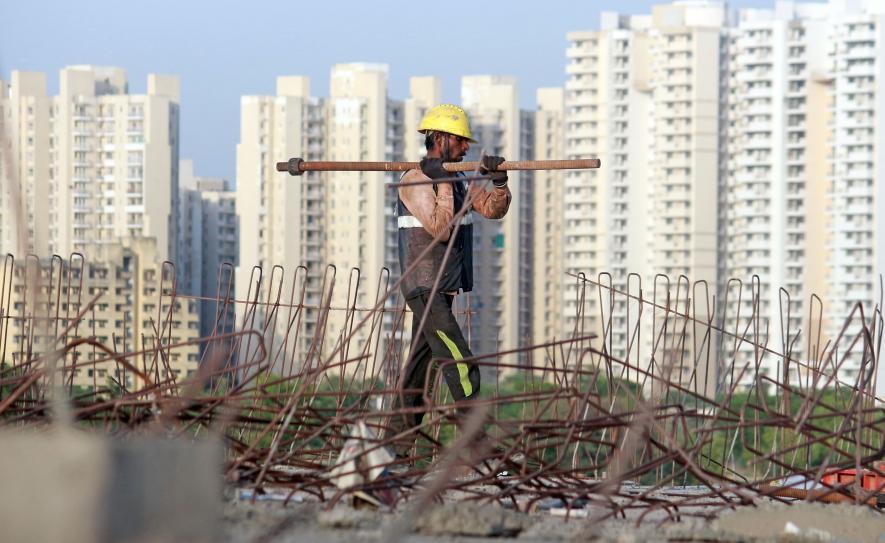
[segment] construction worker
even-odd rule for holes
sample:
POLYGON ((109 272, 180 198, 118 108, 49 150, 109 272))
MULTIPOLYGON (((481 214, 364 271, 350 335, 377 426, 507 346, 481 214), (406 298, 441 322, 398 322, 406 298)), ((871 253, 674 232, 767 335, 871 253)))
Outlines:
MULTIPOLYGON (((459 361, 473 356, 452 312, 453 298, 460 292, 470 292, 473 286, 472 251, 473 217, 478 214, 489 219, 501 219, 507 212, 511 201, 506 172, 496 170, 504 158, 484 155, 479 173, 487 178, 467 182, 463 173, 453 174, 443 169, 443 163, 461 161, 474 141, 467 116, 459 106, 444 104, 428 109, 417 130, 425 136, 426 155, 420 162, 420 168, 408 171, 400 178, 403 183, 442 179, 440 183, 429 183, 400 186, 397 206, 399 255, 403 277, 401 288, 407 304, 413 313, 410 357, 399 380, 402 390, 394 402, 395 407, 420 408, 424 404, 422 391, 427 383, 432 387, 440 360, 455 360, 454 364, 442 365, 444 379, 456 402, 477 398, 480 387, 480 370, 476 364, 459 361), (466 204, 470 206, 459 220, 452 220, 466 204), (429 247, 429 253, 419 260, 419 256, 429 247), (422 328, 421 321, 426 311, 427 315, 422 328), (406 270, 414 265, 414 269, 406 275, 406 270), (406 393, 407 388, 420 391, 406 393)), ((423 411, 392 418, 388 437, 419 425, 423 418, 423 411)), ((412 445, 401 441, 393 447, 402 456, 412 445)))

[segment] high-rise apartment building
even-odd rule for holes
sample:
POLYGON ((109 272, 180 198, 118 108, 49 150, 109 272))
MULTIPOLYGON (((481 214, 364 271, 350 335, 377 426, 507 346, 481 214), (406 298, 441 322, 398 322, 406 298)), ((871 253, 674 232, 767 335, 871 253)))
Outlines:
MULTIPOLYGON (((831 168, 826 159, 830 152, 832 114, 829 102, 830 89, 827 8, 825 4, 797 4, 782 2, 776 10, 741 10, 737 25, 729 30, 727 164, 724 182, 726 222, 720 230, 720 253, 724 277, 741 279, 744 283, 739 304, 739 283, 732 281, 722 286, 727 332, 752 338, 755 331, 749 320, 755 306, 762 320, 769 320, 770 346, 783 353, 789 341, 793 357, 803 358, 807 343, 791 341, 801 329, 814 336, 821 325, 816 316, 809 321, 810 293, 823 294, 830 261, 826 250, 829 199, 827 195, 831 168), (758 276, 758 300, 754 300, 752 276, 758 276), (779 289, 784 288, 791 296, 789 305, 779 289)), ((748 382, 756 377, 753 345, 745 342, 734 362, 739 370, 748 364, 744 377, 748 382)), ((763 358, 760 372, 774 377, 783 360, 768 356, 763 358)))
POLYGON ((200 315, 200 334, 204 336, 231 332, 235 327, 233 302, 224 302, 236 296, 234 278, 235 268, 239 255, 236 207, 236 195, 225 179, 194 176, 192 161, 182 160, 179 167, 180 177, 180 257, 176 263, 179 280, 178 292, 198 297, 197 304, 200 315))
POLYGON ((12 230, 19 222, 19 211, 17 203, 21 201, 18 195, 18 183, 14 188, 11 181, 13 177, 12 167, 13 159, 13 150, 11 134, 12 110, 8 97, 8 83, 0 79, 0 180, 3 180, 0 184, 0 246, 6 250, 18 253, 28 252, 26 247, 18 248, 18 232, 12 230), (16 205, 11 204, 16 201, 16 205))
POLYGON ((612 271, 619 287, 624 285, 630 272, 644 274, 651 262, 651 245, 646 238, 651 217, 647 198, 651 189, 650 166, 652 159, 653 112, 651 99, 650 60, 647 32, 650 17, 624 17, 604 12, 600 31, 568 33, 570 45, 566 52, 568 80, 565 87, 565 153, 567 158, 601 158, 602 166, 599 170, 568 171, 564 174, 562 272, 558 278, 560 285, 563 329, 557 333, 583 335, 600 332, 601 326, 597 306, 597 289, 595 284, 585 283, 583 289, 575 275, 583 274, 587 280, 596 281, 598 272, 612 271))
MULTIPOLYGON (((372 172, 312 172, 296 178, 274 171, 275 162, 297 157, 307 160, 363 161, 418 160, 424 154, 423 139, 416 129, 425 110, 438 102, 442 91, 438 77, 417 77, 410 80, 411 97, 401 102, 387 97, 387 66, 375 64, 339 64, 332 68, 329 98, 310 97, 307 77, 279 77, 275 97, 251 96, 242 98, 241 131, 237 165, 237 211, 240 222, 240 253, 237 277, 238 299, 254 298, 257 281, 253 266, 264 268, 264 286, 257 288, 259 299, 268 301, 268 274, 276 264, 285 270, 286 301, 298 266, 306 266, 306 302, 309 309, 294 358, 303 360, 316 327, 316 308, 327 301, 320 299, 324 272, 332 279, 334 265, 335 286, 320 354, 328 356, 365 312, 349 313, 344 307, 371 308, 380 289, 393 287, 400 274, 397 250, 395 211, 396 191, 385 184, 398 181, 398 173, 372 172)), ((348 343, 362 347, 370 341, 371 322, 356 332, 348 343)), ((392 326, 393 313, 387 313, 374 331, 386 340, 392 326)), ((386 303, 387 308, 403 303, 397 290, 386 303)), ((301 288, 304 273, 297 278, 297 289, 301 288)), ((373 359, 383 353, 372 353, 373 359)))
MULTIPOLYGON (((420 122, 427 110, 438 104, 442 103, 442 84, 441 79, 435 76, 419 76, 410 78, 409 85, 409 97, 401 102, 402 113, 401 117, 403 160, 408 161, 420 161, 426 153, 425 135, 418 132, 420 122)), ((402 337, 411 338, 412 323, 410 318, 405 318, 402 324, 402 337)), ((396 270, 399 276, 400 269, 396 263, 396 270)), ((398 102, 392 102, 397 108, 398 102)))
MULTIPOLYGON (((759 312, 769 323, 772 347, 801 362, 816 364, 828 339, 835 339, 856 303, 872 308, 878 301, 878 276, 882 272, 881 223, 877 219, 885 193, 879 172, 876 127, 881 125, 883 103, 873 89, 882 76, 874 51, 883 38, 878 4, 834 1, 827 4, 779 3, 774 10, 741 10, 738 24, 731 30, 726 226, 719 232, 727 251, 722 252, 726 275, 748 281, 754 275, 759 275, 759 312), (790 293, 789 308, 780 287, 790 293)), ((796 380, 799 373, 786 375, 782 357, 764 357, 759 373, 796 380)), ((738 320, 736 303, 729 303, 728 331, 753 335, 746 318, 738 320)), ((852 382, 857 377, 859 355, 843 363, 839 376, 852 382)), ((747 380, 756 375, 752 349, 746 347, 738 363, 750 363, 747 380)), ((740 314, 748 315, 753 301, 746 288, 740 314)), ((859 330, 856 321, 847 331, 852 335, 859 330)), ((735 300, 734 287, 728 293, 735 300)))
MULTIPOLYGON (((885 6, 880 2, 852 2, 845 0, 832 0, 829 5, 832 42, 832 133, 831 226, 827 245, 832 263, 827 280, 829 288, 825 300, 832 314, 828 324, 829 338, 836 338, 844 322, 858 302, 868 311, 881 301, 881 278, 885 270, 885 148, 882 135, 885 124, 885 94, 881 89, 885 80, 882 51, 885 41, 885 6)), ((859 368, 860 356, 855 356, 851 367, 844 370, 853 382, 859 368)), ((848 331, 856 335, 861 328, 856 320, 848 331)))
MULTIPOLYGON (((563 234, 564 170, 541 170, 535 172, 532 186, 533 198, 531 221, 533 234, 531 244, 533 252, 530 271, 532 275, 531 330, 531 344, 539 344, 564 337, 563 291, 564 281, 562 268, 564 247, 563 234)), ((564 90, 560 88, 542 88, 537 91, 537 108, 534 125, 534 158, 538 160, 556 160, 564 157, 564 90)))
MULTIPOLYGON (((600 31, 570 33, 564 119, 568 158, 601 157, 601 170, 565 173, 563 203, 563 266, 566 272, 581 273, 601 282, 638 296, 640 279, 645 297, 693 298, 692 317, 709 318, 714 294, 727 333, 712 343, 727 350, 737 335, 753 341, 768 336, 770 347, 804 362, 816 362, 827 340, 835 338, 856 303, 872 308, 877 303, 877 279, 885 261, 880 245, 880 191, 876 130, 884 116, 875 90, 881 71, 875 53, 883 38, 881 15, 884 10, 878 3, 834 0, 822 5, 780 1, 770 10, 742 10, 729 26, 723 4, 716 2, 678 2, 654 7, 649 16, 602 15, 600 31), (747 319, 755 307, 764 327, 756 332, 747 319), (730 276, 744 281, 740 304, 737 300, 738 284, 730 276), (782 288, 791 294, 789 306, 782 288)), ((633 307, 621 296, 596 301, 596 285, 589 285, 586 303, 579 305, 570 275, 562 289, 564 331, 605 332, 606 348, 618 357, 638 354, 629 336, 637 322, 624 311, 633 307)), ((708 391, 716 382, 706 371, 728 369, 697 367, 710 354, 679 347, 658 353, 671 360, 696 360, 672 367, 708 391)), ((784 378, 783 358, 763 355, 759 372, 784 378)), ((747 382, 756 375, 754 349, 746 342, 735 357, 738 367, 750 362, 747 382)), ((857 360, 849 359, 841 375, 849 380, 857 376, 857 360)), ((637 349, 650 349, 648 333, 637 349)))
MULTIPOLYGON (((261 328, 270 314, 267 304, 273 303, 281 281, 286 288, 281 297, 287 304, 296 288, 298 302, 302 286, 305 290, 304 304, 312 308, 320 306, 324 260, 324 175, 319 173, 307 173, 296 178, 275 171, 275 162, 297 157, 307 160, 319 160, 325 157, 326 110, 323 101, 310 96, 309 78, 293 76, 277 78, 276 96, 244 96, 241 100, 241 118, 240 141, 237 146, 236 212, 239 223, 239 255, 235 281, 238 300, 257 302, 257 310, 248 314, 250 321, 245 321, 245 304, 238 305, 238 327, 261 328)), ((292 332, 301 338, 298 345, 283 345, 284 350, 305 355, 316 324, 316 317, 302 319, 304 329, 292 332)), ((279 337, 272 326, 267 337, 279 337)), ((287 325, 285 317, 278 323, 283 330, 287 325)))
POLYGON ((0 235, 4 251, 16 252, 13 240, 20 236, 27 240, 28 250, 41 254, 83 252, 87 256, 98 247, 126 238, 153 237, 157 239, 159 259, 175 259, 177 252, 179 83, 175 76, 148 75, 146 95, 129 94, 125 73, 122 69, 90 66, 71 66, 60 70, 60 94, 48 96, 45 74, 14 71, 1 97, 11 153, 4 163, 3 206, 17 205, 21 211, 18 225, 11 225, 13 215, 4 208, 3 231, 0 235))
POLYGON ((50 99, 46 94, 46 74, 25 74, 13 72, 10 83, 0 81, 0 121, 3 125, 0 134, 0 211, 0 253, 26 254, 30 252, 47 253, 49 246, 49 221, 35 218, 48 216, 49 189, 50 124, 49 119, 50 99))
MULTIPOLYGON (((119 242, 102 244, 99 258, 41 259, 37 267, 35 259, 18 259, 14 267, 6 269, 0 308, 5 317, 5 326, 0 328, 1 362, 12 367, 41 354, 64 332, 63 342, 67 344, 81 338, 91 338, 109 351, 125 355, 128 362, 147 374, 151 382, 180 382, 198 369, 200 346, 195 342, 199 334, 199 318, 194 301, 173 297, 175 277, 173 268, 160 260, 154 238, 125 238, 119 242), (95 304, 87 311, 87 305, 94 300, 95 304), (81 313, 83 317, 75 323, 75 317, 81 313)), ((62 382, 84 387, 123 386, 130 390, 145 385, 131 370, 118 363, 100 348, 85 344, 66 351, 64 364, 75 369, 66 373, 62 382)))
MULTIPOLYGON (((531 285, 532 276, 529 271, 531 252, 531 179, 527 172, 508 172, 509 185, 513 198, 508 214, 501 220, 478 219, 474 224, 474 291, 470 296, 471 309, 475 312, 471 328, 471 344, 478 355, 514 349, 525 344, 530 336, 531 285)), ((478 160, 481 153, 504 157, 510 160, 531 158, 532 134, 532 120, 519 109, 518 86, 514 76, 464 76, 461 89, 463 107, 468 113, 474 138, 478 143, 473 145, 466 160, 478 160)))
POLYGON ((404 159, 408 161, 418 161, 426 154, 425 135, 416 132, 421 120, 428 109, 442 102, 441 79, 434 76, 410 77, 410 96, 403 103, 403 143, 404 159))
MULTIPOLYGON (((660 282, 659 289, 677 295, 679 277, 707 281, 714 293, 716 282, 716 207, 720 160, 720 72, 725 16, 725 6, 714 1, 654 6, 651 16, 625 16, 604 12, 600 31, 569 33, 566 93, 565 97, 566 153, 568 158, 601 158, 603 166, 600 170, 572 171, 565 174, 564 217, 564 270, 572 274, 585 274, 588 280, 602 283, 638 296, 640 279, 646 296, 653 290, 656 273, 667 274, 672 282, 660 282)), ((631 338, 638 311, 628 321, 627 310, 631 305, 623 295, 598 300, 596 284, 588 284, 581 304, 577 279, 566 275, 563 301, 565 330, 580 335, 605 332, 607 350, 620 357, 635 357, 643 345, 633 345, 631 338)), ((698 371, 690 361, 696 357, 684 348, 665 353, 668 366, 688 380, 696 380, 698 371)))
MULTIPOLYGON (((373 308, 379 291, 393 285, 399 274, 395 210, 396 190, 385 185, 399 180, 397 173, 379 172, 329 172, 325 180, 325 204, 326 263, 336 266, 339 284, 334 301, 337 307, 373 308), (359 281, 353 268, 359 268, 359 281)), ((403 158, 404 104, 388 99, 388 66, 381 64, 337 64, 332 67, 328 102, 327 161, 374 161, 399 160, 403 158)), ((350 333, 349 319, 357 323, 365 314, 349 315, 347 311, 334 311, 329 314, 328 329, 335 331, 335 340, 350 333)), ((361 345, 370 340, 370 326, 363 326, 353 334, 350 345, 361 345)), ((383 338, 391 329, 392 314, 385 313, 380 332, 383 338)), ((398 296, 392 296, 385 305, 392 308, 397 304, 398 296)), ((339 345, 326 343, 325 353, 339 345)))
POLYGON ((662 370, 695 390, 711 395, 718 383, 711 341, 694 335, 696 321, 707 322, 712 316, 718 276, 717 231, 718 221, 717 206, 724 147, 721 113, 726 74, 724 70, 726 9, 719 1, 654 6, 648 36, 650 45, 653 122, 653 159, 651 165, 651 272, 665 274, 671 279, 667 294, 674 306, 687 315, 673 321, 665 337, 681 337, 659 352, 656 362, 662 370))

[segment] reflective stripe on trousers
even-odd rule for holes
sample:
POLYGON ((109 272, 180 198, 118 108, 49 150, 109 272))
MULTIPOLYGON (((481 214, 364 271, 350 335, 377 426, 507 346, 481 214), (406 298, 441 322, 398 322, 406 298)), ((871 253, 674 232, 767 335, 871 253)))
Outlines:
MULTIPOLYGON (((469 368, 466 363, 461 362, 457 362, 456 365, 459 374, 461 386, 463 390, 464 396, 471 396, 473 392, 473 387, 468 374, 469 368)), ((452 354, 452 358, 457 361, 463 360, 463 357, 455 342, 450 339, 442 330, 436 330, 437 334, 452 354)))

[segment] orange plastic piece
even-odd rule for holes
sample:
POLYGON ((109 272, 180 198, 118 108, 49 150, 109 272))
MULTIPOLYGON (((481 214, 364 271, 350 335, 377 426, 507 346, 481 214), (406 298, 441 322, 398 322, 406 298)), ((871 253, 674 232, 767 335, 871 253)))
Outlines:
MULTIPOLYGON (((824 474, 822 478, 823 483, 831 486, 842 485, 852 485, 857 477, 857 470, 854 469, 830 470, 824 474)), ((865 491, 877 493, 885 492, 885 477, 871 470, 863 469, 861 475, 861 486, 865 491)), ((885 466, 877 465, 876 469, 882 472, 885 466)))

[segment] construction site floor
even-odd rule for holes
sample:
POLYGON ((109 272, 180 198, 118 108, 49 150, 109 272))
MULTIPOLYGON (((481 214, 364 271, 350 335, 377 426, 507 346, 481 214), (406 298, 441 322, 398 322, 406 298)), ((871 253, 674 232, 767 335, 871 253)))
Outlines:
MULTIPOLYGON (((301 503, 231 499, 226 503, 223 524, 224 540, 231 542, 309 542, 313 543, 406 542, 410 543, 493 542, 509 541, 536 542, 594 541, 617 543, 695 541, 738 542, 833 542, 885 543, 885 515, 869 507, 840 504, 799 503, 788 506, 773 502, 724 512, 712 521, 690 515, 678 522, 666 521, 666 515, 653 513, 640 518, 641 510, 634 517, 601 519, 607 511, 590 507, 569 510, 568 520, 563 509, 554 507, 528 514, 499 506, 452 500, 448 495, 444 501, 417 513, 410 511, 408 503, 393 512, 341 504, 329 508, 324 504, 299 498, 301 503)), ((690 513, 704 513, 701 506, 690 513)))

